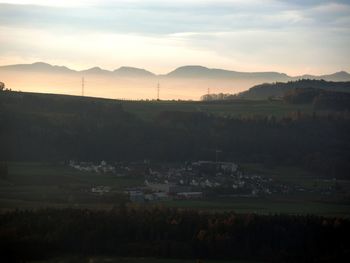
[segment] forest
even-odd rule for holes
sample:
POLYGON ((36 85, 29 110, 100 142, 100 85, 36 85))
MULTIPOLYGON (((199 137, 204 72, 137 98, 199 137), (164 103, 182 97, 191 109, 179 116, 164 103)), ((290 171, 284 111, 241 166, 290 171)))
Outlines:
POLYGON ((257 260, 265 262, 338 262, 349 259, 350 249, 348 239, 350 232, 350 223, 348 219, 328 218, 313 216, 296 216, 274 215, 239 214, 233 212, 217 213, 189 210, 182 210, 157 207, 150 208, 128 207, 122 204, 109 211, 101 211, 66 209, 62 210, 52 209, 47 209, 35 211, 17 211, 0 215, 0 246, 2 251, 0 258, 4 262, 21 262, 31 260, 42 260, 61 255, 97 255, 145 257, 155 257, 189 259, 222 259, 257 260))

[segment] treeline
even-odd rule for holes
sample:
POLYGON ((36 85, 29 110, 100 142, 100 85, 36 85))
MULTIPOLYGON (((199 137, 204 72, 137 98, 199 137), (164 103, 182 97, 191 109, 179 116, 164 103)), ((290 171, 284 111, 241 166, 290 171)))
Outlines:
POLYGON ((283 95, 283 100, 288 103, 297 104, 313 104, 314 109, 319 110, 335 110, 339 111, 350 110, 350 93, 346 92, 338 92, 312 88, 298 88, 290 90, 283 95))
POLYGON ((10 212, 0 215, 0 243, 1 251, 0 258, 2 262, 10 262, 46 259, 60 255, 101 255, 133 257, 155 257, 197 259, 231 259, 254 260, 269 262, 336 262, 349 260, 350 250, 348 239, 350 232, 350 220, 335 218, 325 218, 313 216, 261 215, 249 214, 236 214, 232 212, 216 213, 160 208, 128 208, 124 206, 109 211, 75 210, 71 209, 57 210, 51 209, 35 211, 20 211, 10 212))
POLYGON ((215 160, 215 150, 220 150, 219 161, 254 162, 263 163, 270 166, 279 165, 301 166, 329 177, 348 177, 350 169, 350 121, 347 112, 322 116, 315 114, 307 115, 297 112, 285 117, 277 119, 273 116, 238 118, 219 117, 199 112, 162 112, 152 120, 144 121, 131 114, 124 111, 118 101, 96 101, 60 96, 49 99, 40 96, 14 93, 7 98, 0 96, 0 141, 1 145, 0 160, 7 161, 64 161, 68 160, 87 161, 122 161, 135 160, 176 161, 215 160))
POLYGON ((202 96, 201 95, 201 100, 204 101, 216 101, 229 100, 238 99, 236 95, 227 93, 218 93, 216 94, 206 94, 202 96))

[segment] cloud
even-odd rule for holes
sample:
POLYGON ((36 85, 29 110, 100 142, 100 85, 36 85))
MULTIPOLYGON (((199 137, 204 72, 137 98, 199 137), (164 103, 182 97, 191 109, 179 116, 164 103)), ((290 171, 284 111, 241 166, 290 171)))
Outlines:
MULTIPOLYGON (((263 30, 281 28, 287 29, 295 27, 328 25, 331 21, 336 21, 336 26, 349 26, 346 19, 350 15, 349 5, 338 3, 324 3, 324 1, 313 1, 313 5, 309 4, 303 9, 293 1, 264 1, 264 5, 256 1, 192 1, 127 1, 102 1, 104 5, 97 1, 78 1, 75 7, 69 5, 55 6, 13 5, 0 4, 0 21, 2 25, 15 25, 64 29, 91 30, 129 33, 152 34, 166 34, 183 32, 228 31, 259 29, 263 30), (82 4, 88 2, 93 6, 82 4)), ((29 3, 38 1, 25 1, 29 3)))
POLYGON ((54 0, 6 0, 8 1, 4 0, 0 1, 0 3, 3 3, 17 5, 28 5, 45 6, 64 7, 68 7, 87 6, 91 6, 97 3, 98 3, 98 1, 92 0, 73 0, 75 1, 67 0, 58 0, 60 1, 54 0))
POLYGON ((54 59, 54 54, 64 61, 74 58, 75 64, 83 64, 90 60, 102 60, 104 65, 111 66, 117 59, 127 64, 140 63, 149 68, 146 62, 154 64, 153 68, 170 67, 187 63, 196 64, 208 61, 205 65, 209 65, 248 68, 250 63, 252 68, 266 69, 279 68, 295 72, 305 64, 318 70, 341 69, 350 69, 344 57, 349 56, 350 14, 350 4, 346 1, 331 1, 313 0, 309 1, 275 0, 260 1, 256 0, 181 0, 177 1, 153 0, 127 0, 117 1, 105 0, 69 1, 15 0, 13 1, 0 1, 0 45, 0 55, 27 57, 54 59), (160 62, 169 58, 174 62, 160 62), (3 4, 9 2, 16 4, 3 4))

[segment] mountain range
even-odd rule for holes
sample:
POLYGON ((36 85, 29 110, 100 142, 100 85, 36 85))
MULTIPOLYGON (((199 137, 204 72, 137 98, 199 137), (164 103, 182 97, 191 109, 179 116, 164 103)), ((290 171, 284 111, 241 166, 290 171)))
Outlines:
POLYGON ((237 94, 245 91, 254 86, 264 83, 282 83, 304 79, 314 79, 318 80, 323 79, 327 81, 350 81, 350 74, 343 71, 332 74, 319 76, 307 75, 293 77, 283 73, 275 72, 241 72, 193 65, 179 67, 172 71, 166 74, 156 74, 145 69, 133 67, 121 67, 114 70, 108 70, 96 67, 78 71, 64 66, 51 65, 43 62, 38 62, 31 64, 21 64, 4 66, 0 66, 0 81, 5 83, 6 87, 12 90, 32 92, 51 93, 77 95, 82 95, 96 97, 128 99, 154 99, 158 97, 158 91, 157 86, 160 85, 159 98, 170 100, 176 99, 193 100, 199 100, 203 94, 212 93, 237 94))
POLYGON ((147 70, 134 67, 121 67, 112 71, 103 69, 99 67, 95 67, 88 69, 79 71, 71 69, 65 66, 50 65, 50 64, 42 62, 37 62, 32 64, 18 64, 14 65, 0 66, 0 72, 12 71, 21 72, 31 72, 57 74, 55 73, 64 74, 97 75, 103 75, 123 77, 142 78, 150 78, 154 77, 169 78, 174 78, 209 79, 251 79, 249 80, 258 79, 265 80, 266 82, 287 81, 302 79, 322 79, 330 81, 350 81, 350 74, 344 71, 341 71, 331 74, 317 76, 315 75, 290 76, 284 73, 274 72, 243 72, 204 67, 196 65, 182 66, 166 74, 158 75, 147 70))

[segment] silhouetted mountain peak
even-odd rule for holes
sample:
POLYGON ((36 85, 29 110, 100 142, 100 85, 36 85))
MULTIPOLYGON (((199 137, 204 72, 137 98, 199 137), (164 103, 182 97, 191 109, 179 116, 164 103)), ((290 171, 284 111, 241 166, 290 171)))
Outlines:
POLYGON ((110 71, 102 69, 99 67, 93 67, 91 68, 90 68, 86 70, 81 71, 82 73, 91 74, 106 74, 111 73, 110 71))
POLYGON ((336 72, 330 75, 336 76, 347 77, 349 77, 350 75, 348 72, 344 71, 338 71, 340 72, 336 72))
POLYGON ((36 63, 28 64, 18 64, 5 66, 1 66, 0 69, 5 70, 25 71, 41 72, 50 73, 69 73, 76 72, 64 66, 61 66, 53 65, 43 62, 34 62, 36 63))
POLYGON ((350 74, 348 72, 344 71, 338 71, 340 72, 336 72, 332 74, 326 75, 319 76, 321 77, 319 78, 335 81, 349 81, 350 79, 350 74))
POLYGON ((191 65, 185 66, 180 67, 169 73, 165 76, 171 77, 192 78, 234 78, 239 79, 248 78, 252 78, 271 79, 275 81, 278 80, 284 80, 289 78, 289 76, 283 73, 273 72, 241 72, 221 69, 213 68, 209 68, 197 65, 191 65))
POLYGON ((139 77, 156 76, 153 73, 144 69, 132 67, 123 66, 115 70, 114 71, 115 74, 121 76, 135 77, 139 77))
POLYGON ((89 71, 101 71, 103 70, 99 67, 93 67, 89 69, 87 70, 89 71))
POLYGON ((166 76, 173 77, 202 77, 209 74, 210 70, 211 69, 198 65, 186 65, 188 66, 183 66, 179 67, 172 71, 167 74, 166 75, 166 76))
POLYGON ((51 67, 53 66, 49 64, 44 62, 35 62, 30 65, 32 65, 36 67, 51 67))
POLYGON ((68 72, 69 71, 74 71, 65 66, 52 65, 44 62, 36 62, 30 65, 34 68, 38 70, 49 70, 64 71, 68 72))
POLYGON ((184 65, 186 66, 182 66, 177 68, 172 72, 190 71, 194 71, 201 72, 209 71, 210 69, 206 67, 199 65, 184 65))

